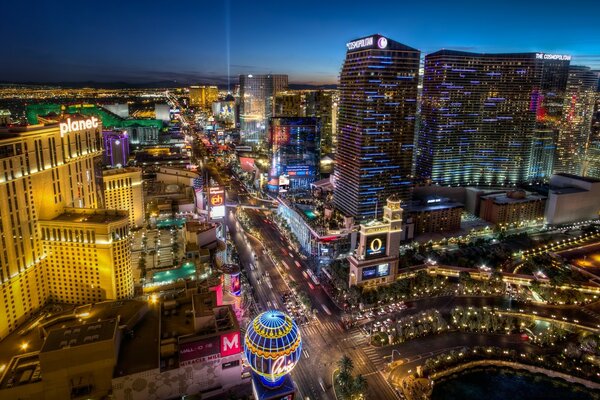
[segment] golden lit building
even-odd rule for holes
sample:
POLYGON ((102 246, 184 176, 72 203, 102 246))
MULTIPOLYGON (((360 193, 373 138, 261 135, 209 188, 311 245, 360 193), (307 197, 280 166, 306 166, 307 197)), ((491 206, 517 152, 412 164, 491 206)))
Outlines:
POLYGON ((130 228, 138 227, 142 227, 144 222, 144 205, 142 181, 142 172, 141 168, 129 167, 103 171, 104 201, 104 207, 108 209, 125 210, 129 211, 129 216, 130 228))
POLYGON ((274 108, 273 117, 301 117, 305 116, 305 99, 303 93, 296 91, 286 91, 275 94, 274 98, 274 108))
POLYGON ((133 278, 131 258, 131 236, 129 230, 129 219, 127 211, 117 210, 66 208, 63 213, 50 220, 40 220, 40 226, 44 252, 47 257, 46 285, 50 300, 75 304, 82 303, 93 303, 108 299, 125 299, 133 296, 133 278))
POLYGON ((190 106, 206 108, 210 109, 212 107, 212 103, 218 100, 218 86, 191 86, 189 90, 190 106))
POLYGON ((101 125, 99 119, 74 115, 65 115, 60 124, 55 121, 24 127, 0 128, 0 208, 0 340, 4 337, 37 309, 44 304, 48 296, 48 288, 45 282, 45 255, 39 233, 39 220, 53 218, 61 214, 66 206, 77 207, 97 207, 96 186, 94 178, 94 158, 102 155, 101 125))

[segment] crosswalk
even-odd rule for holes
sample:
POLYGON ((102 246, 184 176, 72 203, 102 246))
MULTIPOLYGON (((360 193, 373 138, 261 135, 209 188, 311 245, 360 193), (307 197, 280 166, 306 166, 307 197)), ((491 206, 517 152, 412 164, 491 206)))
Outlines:
POLYGON ((349 331, 350 337, 356 346, 361 348, 369 360, 374 366, 378 370, 379 370, 385 367, 385 360, 378 354, 377 349, 369 344, 369 336, 365 334, 363 330, 359 328, 354 328, 349 331))
POLYGON ((364 352, 375 367, 378 371, 384 368, 386 363, 385 362, 382 357, 379 356, 375 347, 371 346, 367 346, 364 348, 364 352))
POLYGON ((320 323, 315 321, 306 324, 301 325, 301 333, 302 333, 308 336, 315 335, 324 334, 328 335, 336 331, 342 331, 338 324, 329 321, 320 323))

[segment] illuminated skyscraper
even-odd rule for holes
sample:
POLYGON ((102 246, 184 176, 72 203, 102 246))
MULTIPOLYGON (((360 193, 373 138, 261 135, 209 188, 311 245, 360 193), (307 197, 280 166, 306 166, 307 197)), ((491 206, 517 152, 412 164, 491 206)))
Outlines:
POLYGON ((307 92, 305 96, 305 116, 310 117, 315 117, 319 119, 321 130, 321 154, 323 155, 334 152, 337 113, 337 91, 331 90, 319 90, 307 92))
POLYGON ((584 174, 586 169, 587 149, 590 143, 592 124, 598 81, 598 77, 589 67, 579 66, 570 66, 567 84, 562 125, 560 130, 555 157, 554 168, 554 173, 565 173, 579 175, 584 174))
POLYGON ((189 105, 193 107, 198 107, 206 109, 210 109, 212 107, 212 103, 218 100, 218 86, 191 86, 189 90, 189 95, 190 101, 189 105))
POLYGON ((274 110, 273 117, 302 117, 306 116, 305 109, 306 105, 305 102, 305 93, 298 91, 286 91, 275 94, 274 98, 274 110))
POLYGON ((320 132, 318 119, 306 117, 271 117, 269 141, 271 152, 271 167, 268 184, 270 190, 277 191, 282 186, 289 187, 289 190, 302 189, 308 189, 310 184, 319 178, 320 144, 320 132))
POLYGON ((337 91, 331 90, 307 90, 305 91, 286 91, 278 93, 274 98, 274 117, 313 117, 318 118, 321 132, 321 154, 325 155, 334 151, 335 131, 337 116, 337 91))
POLYGON ((372 35, 348 43, 346 59, 341 70, 338 127, 338 144, 336 156, 334 202, 342 212, 360 221, 371 219, 375 216, 376 209, 381 213, 386 200, 393 194, 398 194, 403 201, 410 197, 415 116, 417 109, 417 89, 420 51, 379 35, 372 35))
POLYGON ((425 56, 420 132, 417 143, 416 172, 418 176, 430 178, 437 183, 445 185, 482 184, 515 184, 528 181, 544 180, 551 174, 554 151, 562 110, 570 56, 539 53, 505 54, 482 54, 442 50, 425 56))
POLYGON ((48 296, 48 287, 42 284, 45 280, 46 255, 43 249, 40 233, 40 221, 57 217, 65 207, 96 207, 96 187, 94 177, 94 158, 101 155, 102 150, 101 127, 98 120, 71 116, 64 125, 55 124, 8 128, 0 130, 0 244, 0 283, 4 296, 0 296, 0 339, 4 336, 44 303, 48 296), (70 129, 79 121, 89 122, 89 127, 76 125, 76 129, 70 129))
POLYGON ((142 227, 144 222, 144 205, 142 181, 142 169, 130 167, 128 168, 112 169, 103 171, 103 181, 104 207, 113 210, 127 210, 129 213, 129 225, 131 228, 142 227))
POLYGON ((40 119, 44 124, 25 127, 12 127, 0 129, 0 199, 0 265, 0 289, 3 294, 0 298, 0 339, 12 331, 50 298, 76 303, 93 299, 101 300, 120 295, 127 296, 132 293, 132 288, 117 289, 103 286, 107 281, 102 278, 98 287, 97 275, 105 276, 116 268, 114 280, 129 280, 131 264, 126 268, 130 254, 127 232, 127 217, 119 216, 115 222, 112 216, 101 222, 96 221, 104 211, 97 209, 97 188, 95 180, 95 159, 102 155, 101 123, 97 118, 78 115, 64 115, 56 119, 40 119), (82 212, 80 217, 68 223, 63 220, 66 214, 74 215, 82 212), (82 269, 72 268, 82 260, 91 263, 82 269), (105 256, 104 249, 111 250, 116 258, 105 256), (113 232, 117 233, 121 239, 105 237, 113 232), (88 217, 93 221, 92 226, 87 225, 88 217), (84 207, 91 215, 85 214, 84 207))
MULTIPOLYGON (((592 124, 591 133, 586 156, 586 160, 583 175, 600 179, 600 86, 596 94, 595 107, 592 124)), ((600 77, 600 73, 596 72, 597 76, 600 77)))
POLYGON ((240 110, 239 114, 240 122, 240 131, 241 141, 246 144, 255 145, 264 145, 265 143, 268 119, 273 116, 273 98, 277 93, 287 90, 288 86, 288 75, 239 75, 240 99, 240 110))
POLYGON ((40 226, 44 253, 47 258, 47 272, 44 280, 50 300, 75 304, 91 303, 110 299, 124 299, 133 296, 134 285, 131 258, 131 237, 129 233, 128 211, 98 209, 66 208, 63 213, 52 219, 40 221, 40 226))

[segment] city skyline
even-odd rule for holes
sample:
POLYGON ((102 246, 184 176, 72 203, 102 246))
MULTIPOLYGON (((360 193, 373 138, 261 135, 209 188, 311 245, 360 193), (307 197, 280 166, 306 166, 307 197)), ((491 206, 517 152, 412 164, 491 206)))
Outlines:
POLYGON ((36 24, 20 24, 20 18, 10 18, 0 29, 2 35, 10 39, 3 45, 12 62, 0 64, 0 82, 110 82, 119 81, 135 83, 169 81, 185 84, 196 83, 235 84, 237 74, 284 73, 290 75, 290 83, 323 85, 337 83, 346 42, 376 32, 408 44, 426 54, 445 49, 490 53, 499 52, 535 52, 564 53, 573 55, 572 65, 586 65, 596 69, 600 68, 600 54, 594 41, 600 34, 600 28, 593 22, 600 6, 533 2, 521 5, 512 0, 501 5, 483 6, 470 2, 458 6, 435 3, 428 6, 385 4, 370 9, 335 1, 325 5, 312 2, 301 5, 266 2, 252 5, 231 0, 210 4, 183 4, 176 9, 166 10, 155 5, 121 4, 109 1, 98 7, 83 3, 73 7, 54 7, 41 2, 36 5, 11 3, 6 10, 6 15, 36 18, 36 24), (570 24, 560 23, 560 15, 569 15, 570 24), (282 31, 274 33, 279 23, 282 31), (41 71, 37 68, 41 63, 45 68, 41 71))

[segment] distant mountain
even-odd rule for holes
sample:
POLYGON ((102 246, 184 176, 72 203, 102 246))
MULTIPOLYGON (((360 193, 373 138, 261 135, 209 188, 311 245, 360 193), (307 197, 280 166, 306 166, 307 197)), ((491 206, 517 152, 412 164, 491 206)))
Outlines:
POLYGON ((171 88, 186 87, 188 85, 172 81, 163 81, 139 83, 123 82, 106 82, 85 81, 81 82, 0 82, 0 86, 47 86, 67 88, 101 88, 105 89, 150 88, 171 88))
MULTIPOLYGON (((46 86, 68 88, 86 88, 109 89, 134 89, 157 88, 175 88, 188 87, 191 85, 174 81, 161 81, 140 83, 122 82, 98 82, 94 81, 74 82, 0 82, 0 87, 5 86, 46 86)), ((319 85, 296 83, 290 83, 289 88, 293 90, 329 89, 336 89, 337 85, 333 84, 319 85)), ((219 88, 226 89, 227 85, 218 85, 219 88)))
POLYGON ((304 90, 325 89, 336 89, 338 85, 334 84, 318 85, 307 84, 303 84, 289 83, 289 88, 293 90, 304 90))

